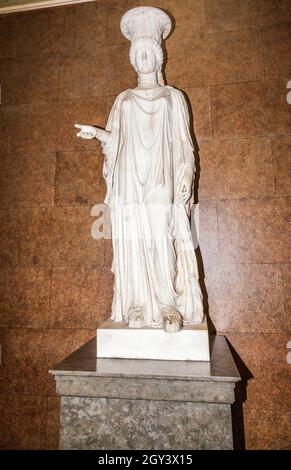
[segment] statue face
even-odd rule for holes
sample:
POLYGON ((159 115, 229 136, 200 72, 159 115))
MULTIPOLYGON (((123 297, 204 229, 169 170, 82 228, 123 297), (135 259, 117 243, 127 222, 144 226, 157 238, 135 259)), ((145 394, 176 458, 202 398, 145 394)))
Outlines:
POLYGON ((147 74, 155 72, 157 69, 157 61, 155 52, 150 48, 147 46, 143 47, 139 47, 136 51, 135 56, 135 63, 136 69, 138 73, 147 74))

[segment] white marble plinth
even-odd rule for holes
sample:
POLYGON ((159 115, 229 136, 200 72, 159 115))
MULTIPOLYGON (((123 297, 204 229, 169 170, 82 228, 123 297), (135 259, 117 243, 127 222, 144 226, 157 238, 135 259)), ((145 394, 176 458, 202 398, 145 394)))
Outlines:
POLYGON ((124 323, 115 322, 108 320, 101 325, 97 330, 97 358, 104 358, 141 359, 196 361, 210 361, 208 329, 206 319, 202 324, 184 326, 182 330, 178 332, 170 333, 166 332, 162 329, 152 328, 130 328, 124 323))

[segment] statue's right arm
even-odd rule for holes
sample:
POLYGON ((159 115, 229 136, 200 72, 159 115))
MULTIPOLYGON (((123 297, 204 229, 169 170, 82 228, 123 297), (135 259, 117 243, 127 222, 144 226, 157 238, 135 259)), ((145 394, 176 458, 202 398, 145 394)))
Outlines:
POLYGON ((76 128, 80 129, 78 133, 77 132, 77 137, 80 137, 86 139, 91 139, 95 138, 99 140, 103 143, 107 143, 110 136, 111 132, 98 128, 88 125, 75 124, 76 128))

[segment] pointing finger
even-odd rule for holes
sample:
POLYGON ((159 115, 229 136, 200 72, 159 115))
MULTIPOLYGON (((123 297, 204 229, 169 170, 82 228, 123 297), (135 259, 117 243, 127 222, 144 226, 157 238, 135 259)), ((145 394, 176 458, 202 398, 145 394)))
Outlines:
POLYGON ((78 124, 73 125, 77 128, 82 129, 83 126, 79 124, 78 124))

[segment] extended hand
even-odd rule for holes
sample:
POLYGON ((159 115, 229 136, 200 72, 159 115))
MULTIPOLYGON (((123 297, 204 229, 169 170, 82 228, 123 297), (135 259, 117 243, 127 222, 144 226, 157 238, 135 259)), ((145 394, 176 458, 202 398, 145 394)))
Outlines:
POLYGON ((81 130, 77 133, 77 137, 80 137, 84 139, 92 139, 96 137, 97 133, 97 128, 96 130, 93 126, 87 125, 85 125, 75 124, 75 127, 81 130))
POLYGON ((95 138, 99 140, 104 143, 108 142, 111 133, 109 131, 94 127, 89 125, 85 125, 75 124, 76 129, 77 128, 81 130, 77 133, 77 137, 81 137, 85 139, 91 139, 95 138))

